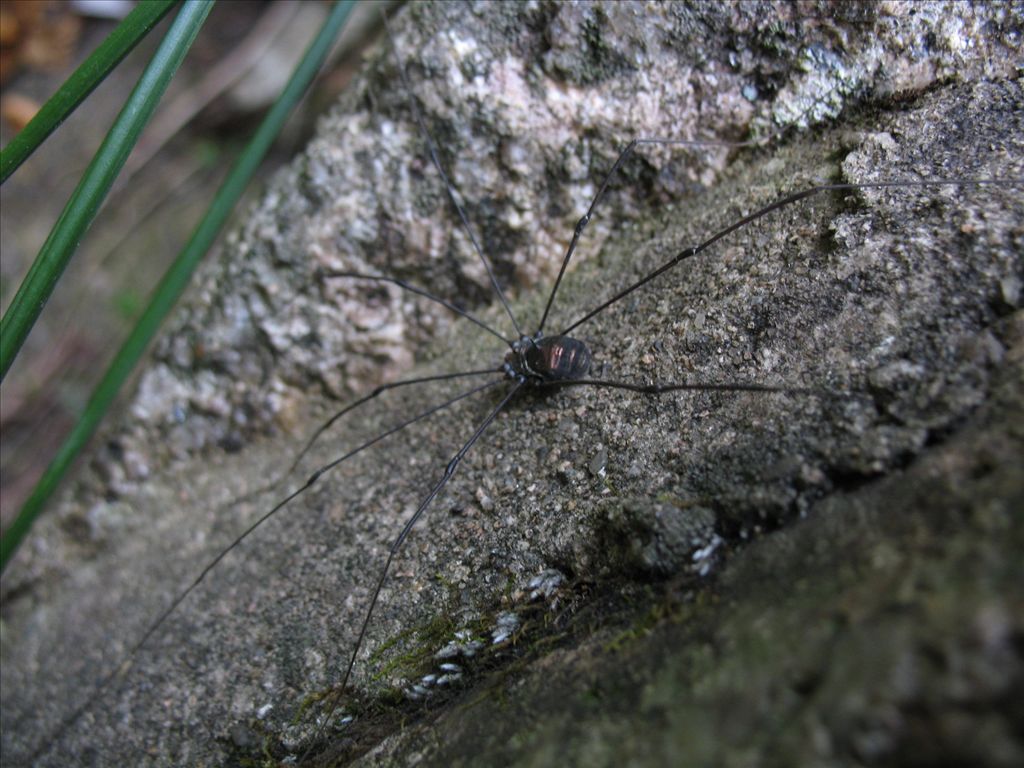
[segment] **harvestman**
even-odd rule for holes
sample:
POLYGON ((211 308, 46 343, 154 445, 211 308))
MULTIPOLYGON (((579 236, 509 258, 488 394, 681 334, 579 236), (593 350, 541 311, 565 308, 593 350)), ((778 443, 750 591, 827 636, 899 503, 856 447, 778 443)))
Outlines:
MULTIPOLYGON (((388 282, 437 302, 501 339, 510 348, 498 370, 512 386, 448 463, 442 475, 405 524, 392 544, 369 601, 341 683, 329 694, 329 704, 299 762, 309 757, 322 733, 333 718, 341 702, 381 592, 394 559, 408 535, 455 472, 459 464, 496 417, 523 387, 546 388, 589 386, 620 389, 654 396, 675 391, 737 391, 815 395, 825 393, 820 390, 739 382, 709 384, 681 383, 644 384, 588 378, 592 360, 587 345, 569 334, 594 317, 684 261, 698 255, 722 239, 770 213, 818 194, 854 190, 915 187, 1022 184, 1024 180, 940 180, 817 185, 784 196, 723 228, 699 244, 682 251, 645 276, 613 295, 554 335, 544 336, 544 329, 563 278, 582 235, 614 176, 638 147, 647 145, 744 147, 763 143, 776 135, 758 141, 736 142, 702 141, 649 138, 633 139, 619 154, 575 228, 535 333, 524 333, 502 291, 437 154, 434 141, 418 107, 402 61, 395 50, 396 65, 427 152, 444 185, 447 196, 488 275, 491 286, 516 331, 516 340, 509 340, 483 322, 449 302, 401 280, 384 276, 342 271, 323 271, 320 277, 388 282)), ((424 412, 317 470, 301 488, 282 502, 281 506, 316 482, 321 474, 377 440, 466 397, 501 383, 493 381, 474 388, 424 412)), ((294 469, 316 439, 341 416, 387 389, 444 378, 493 374, 494 369, 412 379, 382 386, 334 416, 313 435, 288 472, 294 469)))
POLYGON ((174 599, 126 654, 124 662, 99 682, 92 695, 64 720, 58 732, 35 752, 42 755, 126 670, 130 662, 184 600, 227 555, 262 524, 313 485, 326 472, 381 440, 466 398, 509 381, 510 387, 449 461, 443 473, 395 538, 363 614, 363 620, 340 684, 336 685, 302 760, 310 755, 341 703, 392 562, 415 525, 448 482, 463 459, 507 404, 523 389, 552 389, 571 386, 603 387, 653 395, 679 391, 731 391, 815 395, 820 390, 742 382, 706 384, 685 382, 643 384, 588 378, 592 356, 585 343, 569 335, 597 315, 686 260, 696 256, 729 235, 778 210, 818 194, 869 189, 948 186, 1024 185, 1020 179, 972 179, 825 184, 813 186, 784 196, 714 233, 698 245, 682 250, 653 271, 618 292, 553 335, 545 335, 544 330, 565 273, 581 237, 614 177, 638 147, 648 145, 743 147, 763 144, 777 134, 756 141, 732 142, 645 138, 632 140, 619 154, 574 230, 536 331, 526 333, 518 322, 475 235, 435 149, 435 145, 411 90, 403 64, 396 54, 399 76, 410 98, 411 109, 428 154, 445 187, 446 193, 487 273, 492 288, 515 329, 515 339, 509 339, 483 321, 450 302, 402 280, 386 276, 344 271, 321 271, 318 276, 322 280, 344 279, 391 283, 440 304, 500 339, 509 349, 498 365, 488 368, 408 379, 382 385, 337 413, 317 429, 277 484, 291 475, 319 437, 339 419, 388 390, 435 381, 474 377, 491 377, 487 381, 408 418, 316 470, 304 483, 254 522, 200 572, 191 584, 174 599))

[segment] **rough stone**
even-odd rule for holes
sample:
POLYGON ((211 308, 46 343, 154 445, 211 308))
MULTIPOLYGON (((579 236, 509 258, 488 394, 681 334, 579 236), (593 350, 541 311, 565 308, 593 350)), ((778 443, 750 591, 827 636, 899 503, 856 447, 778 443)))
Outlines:
MULTIPOLYGON (((653 398, 585 386, 519 399, 495 420, 397 557, 352 675, 361 712, 328 750, 374 765, 561 765, 567 752, 584 764, 905 764, 907 756, 951 754, 977 765, 1020 764, 1021 598, 1024 319, 1005 297, 1024 272, 1024 192, 1019 185, 887 187, 818 194, 736 232, 573 331, 590 346, 602 378, 632 381, 749 382, 816 389, 813 395, 695 391, 653 398), (374 719, 381 688, 412 686, 393 664, 405 654, 436 653, 467 628, 467 644, 509 609, 522 620, 515 648, 501 644, 442 701, 426 697, 398 720, 374 719), (567 578, 548 598, 529 601, 531 579, 553 569, 567 578), (608 537, 620 532, 654 541, 609 550, 608 537), (687 552, 688 526, 659 518, 699 510, 687 552), (718 537, 707 571, 691 564, 718 537)), ((268 750, 298 749, 311 726, 292 722, 304 699, 340 679, 391 541, 499 394, 475 397, 332 470, 221 563, 137 656, 125 677, 56 738, 49 736, 206 562, 285 493, 257 492, 286 468, 338 397, 358 396, 384 380, 501 362, 501 343, 398 289, 314 278, 323 267, 388 273, 425 286, 511 333, 419 144, 391 52, 382 50, 306 152, 276 180, 198 283, 153 358, 126 417, 109 432, 146 471, 86 474, 4 575, 2 703, 4 763, 27 764, 32 748, 47 744, 38 765, 224 765, 261 736, 268 750), (115 481, 118 501, 100 506, 115 481)), ((627 166, 588 228, 546 330, 561 330, 615 291, 760 206, 812 184, 924 179, 1024 178, 1024 93, 1019 78, 1022 19, 1018 4, 856 4, 833 16, 830 5, 440 4, 407 8, 392 24, 412 87, 467 211, 519 316, 536 322, 573 225, 626 139, 640 134, 732 139, 768 135, 763 148, 643 151, 627 166)), ((287 485, 394 423, 469 385, 450 382, 385 393, 319 441, 287 485)))

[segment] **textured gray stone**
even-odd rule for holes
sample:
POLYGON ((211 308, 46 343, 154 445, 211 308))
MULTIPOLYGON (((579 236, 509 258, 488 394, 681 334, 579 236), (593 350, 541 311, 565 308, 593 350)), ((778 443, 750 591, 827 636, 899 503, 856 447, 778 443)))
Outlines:
MULTIPOLYGON (((757 382, 829 389, 829 396, 692 393, 653 398, 582 388, 519 400, 493 424, 397 558, 352 678, 362 693, 416 682, 384 664, 431 642, 409 631, 439 626, 450 634, 512 609, 526 620, 519 661, 491 650, 454 698, 399 734, 392 718, 359 717, 333 749, 372 750, 366 764, 561 764, 567 749, 582 764, 852 764, 898 762, 905 751, 947 741, 985 765, 1013 764, 1022 747, 1008 725, 1020 687, 1021 483, 1021 317, 1011 298, 1023 272, 1024 192, 1007 186, 869 190, 818 196, 758 221, 578 329, 606 379, 757 382), (552 568, 568 578, 546 601, 529 602, 530 580, 552 568), (551 654, 541 640, 544 613, 554 625, 551 654)), ((538 318, 572 226, 622 144, 635 134, 735 139, 768 134, 764 149, 640 152, 589 227, 547 330, 561 329, 612 292, 757 207, 815 183, 930 178, 1024 178, 1019 5, 848 5, 845 20, 816 5, 610 5, 412 5, 393 22, 398 46, 445 163, 520 316, 538 318)), ((108 433, 128 458, 102 456, 4 576, 3 682, 4 760, 19 765, 223 544, 281 497, 281 490, 238 502, 284 470, 324 413, 385 380, 501 361, 502 347, 492 338, 397 290, 315 280, 322 266, 388 272, 464 303, 509 333, 419 144, 391 53, 384 50, 321 126, 319 137, 273 184, 207 270, 159 346, 125 418, 108 433)), ((220 764, 231 751, 295 745, 309 727, 287 727, 303 698, 340 678, 390 540, 498 395, 461 405, 329 474, 220 566, 137 657, 122 686, 93 704, 40 764, 220 764)), ((451 385, 388 393, 317 447, 297 477, 456 389, 451 385)))

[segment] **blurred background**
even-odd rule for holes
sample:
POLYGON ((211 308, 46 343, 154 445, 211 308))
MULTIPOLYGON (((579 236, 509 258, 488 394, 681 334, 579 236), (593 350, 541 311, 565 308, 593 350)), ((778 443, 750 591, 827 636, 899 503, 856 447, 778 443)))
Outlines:
MULTIPOLYGON (((77 419, 104 370, 146 304, 149 293, 189 237, 233 162, 282 88, 305 49, 326 19, 331 4, 320 0, 235 0, 217 3, 2 385, 0 404, 0 525, 9 524, 77 419)), ((176 14, 175 7, 60 128, 0 188, 0 309, 5 310, 85 169, 176 14)), ((5 146, 84 59, 135 6, 134 0, 4 0, 0 9, 0 143, 5 146)), ((361 61, 363 50, 380 35, 380 10, 394 3, 362 3, 354 9, 328 63, 295 113, 248 191, 246 200, 258 193, 264 179, 305 144, 318 117, 343 90, 361 61)))

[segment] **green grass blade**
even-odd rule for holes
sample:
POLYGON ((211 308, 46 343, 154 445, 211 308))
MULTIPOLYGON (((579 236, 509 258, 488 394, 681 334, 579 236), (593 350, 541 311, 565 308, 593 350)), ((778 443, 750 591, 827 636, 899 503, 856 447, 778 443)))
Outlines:
POLYGON ((285 121, 322 64, 355 1, 344 0, 334 6, 328 19, 302 59, 284 90, 243 152, 215 197, 207 213, 156 289, 146 309, 94 391, 81 418, 50 464, 13 523, 0 541, 0 572, 4 568, 68 468, 97 426, 122 385, 156 333, 158 327, 186 286, 198 262, 210 247, 285 121))
POLYGON ((164 16, 178 0, 148 0, 137 5, 61 86, 32 119, 0 152, 0 185, 6 180, 84 100, 105 78, 109 73, 164 16))
POLYGON ((45 242, 0 323, 0 380, 4 377, 102 202, 212 7, 212 0, 186 0, 181 10, 87 169, 45 242))

